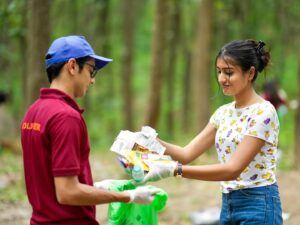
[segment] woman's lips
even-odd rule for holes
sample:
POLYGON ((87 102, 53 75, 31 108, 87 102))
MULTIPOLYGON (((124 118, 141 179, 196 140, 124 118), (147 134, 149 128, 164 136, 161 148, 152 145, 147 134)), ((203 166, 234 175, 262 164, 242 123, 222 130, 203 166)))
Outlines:
POLYGON ((222 85, 223 90, 224 89, 227 89, 231 86, 227 85, 222 85))

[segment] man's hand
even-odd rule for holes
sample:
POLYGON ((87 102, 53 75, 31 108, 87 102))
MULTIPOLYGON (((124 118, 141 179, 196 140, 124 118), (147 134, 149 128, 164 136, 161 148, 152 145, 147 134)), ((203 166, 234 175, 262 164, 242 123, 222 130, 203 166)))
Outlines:
POLYGON ((119 182, 123 182, 126 180, 119 180, 107 179, 102 181, 96 182, 94 183, 94 187, 95 187, 99 189, 109 190, 110 187, 119 183, 119 182))
POLYGON ((130 197, 130 201, 128 203, 146 204, 148 204, 152 202, 154 198, 154 194, 160 191, 160 189, 153 187, 145 186, 141 186, 143 187, 139 187, 133 190, 124 191, 128 193, 129 193, 130 197))
POLYGON ((147 175, 146 175, 141 183, 145 183, 149 181, 156 181, 169 177, 174 176, 174 172, 177 166, 177 162, 166 162, 145 160, 145 162, 149 167, 150 170, 149 171, 147 175))

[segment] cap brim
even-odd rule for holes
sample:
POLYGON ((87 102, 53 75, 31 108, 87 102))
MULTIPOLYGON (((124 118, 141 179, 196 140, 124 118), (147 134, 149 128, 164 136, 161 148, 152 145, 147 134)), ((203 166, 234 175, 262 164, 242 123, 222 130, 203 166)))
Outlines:
POLYGON ((97 70, 98 70, 102 68, 108 64, 108 63, 112 61, 112 59, 103 57, 101 56, 93 55, 91 55, 89 56, 95 59, 95 66, 97 70))

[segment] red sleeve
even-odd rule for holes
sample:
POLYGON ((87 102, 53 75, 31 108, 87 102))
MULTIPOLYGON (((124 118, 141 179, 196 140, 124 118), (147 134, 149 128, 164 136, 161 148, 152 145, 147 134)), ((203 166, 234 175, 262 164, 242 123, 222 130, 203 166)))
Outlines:
POLYGON ((83 131, 82 125, 80 119, 72 116, 67 116, 63 115, 58 117, 52 125, 50 134, 51 138, 52 162, 52 171, 54 176, 67 176, 78 175, 80 172, 80 157, 81 139, 83 131))

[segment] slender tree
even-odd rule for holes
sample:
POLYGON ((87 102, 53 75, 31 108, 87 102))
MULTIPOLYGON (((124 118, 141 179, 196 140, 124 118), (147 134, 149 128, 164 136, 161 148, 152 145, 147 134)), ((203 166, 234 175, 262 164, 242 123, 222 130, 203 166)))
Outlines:
POLYGON ((25 101, 27 106, 35 100, 39 94, 39 89, 44 86, 48 85, 48 84, 45 72, 45 65, 44 63, 45 55, 49 46, 50 38, 49 10, 50 8, 50 0, 28 0, 28 16, 27 45, 26 78, 25 82, 26 86, 25 101))
MULTIPOLYGON (((100 54, 107 57, 112 57, 112 51, 113 47, 111 41, 113 38, 111 30, 113 29, 113 23, 112 18, 115 13, 111 4, 112 2, 108 0, 95 0, 95 4, 97 4, 97 20, 95 32, 96 32, 95 36, 97 41, 95 43, 95 50, 100 54)), ((105 97, 109 98, 113 98, 116 94, 117 85, 116 84, 114 74, 112 70, 113 66, 104 67, 106 72, 110 76, 105 77, 107 85, 103 86, 100 82, 96 82, 96 86, 101 86, 101 89, 105 89, 106 96, 105 97)), ((97 98, 101 98, 100 97, 101 92, 98 92, 97 98)))
POLYGON ((133 100, 132 89, 133 62, 134 52, 134 44, 135 22, 136 19, 135 16, 136 1, 134 0, 122 1, 123 27, 122 33, 124 45, 122 55, 121 69, 122 77, 122 92, 123 102, 124 124, 126 129, 132 130, 133 126, 132 104, 133 100))
MULTIPOLYGON (((299 163, 300 157, 300 120, 300 107, 297 107, 296 113, 295 124, 295 142, 294 147, 295 145, 294 154, 294 164, 298 170, 299 169, 300 169, 299 163)), ((298 86, 297 84, 298 91, 297 89, 297 98, 298 104, 300 101, 300 57, 298 57, 298 67, 297 82, 298 86)), ((300 52, 300 47, 299 49, 299 54, 300 52)))
MULTIPOLYGON (((198 10, 194 10, 197 12, 192 14, 190 9, 182 12, 181 23, 182 24, 181 29, 182 30, 180 44, 181 54, 183 57, 183 63, 182 80, 181 78, 182 84, 182 91, 181 100, 182 104, 181 109, 182 107, 181 116, 181 124, 182 130, 186 133, 192 130, 190 126, 192 122, 192 117, 191 108, 192 110, 191 101, 191 84, 192 86, 191 77, 191 67, 193 41, 198 29, 189 29, 189 26, 193 28, 197 27, 197 18, 196 13, 197 15, 198 10)), ((190 7, 194 7, 196 3, 193 3, 190 7)))
POLYGON ((196 37, 193 50, 192 62, 191 66, 192 98, 192 105, 196 114, 195 122, 196 128, 195 126, 196 131, 203 128, 207 124, 210 113, 211 84, 210 80, 211 74, 210 60, 211 56, 211 49, 212 27, 212 23, 213 1, 209 0, 204 0, 200 2, 200 9, 198 19, 198 24, 196 37))
POLYGON ((169 51, 168 56, 168 61, 166 75, 166 93, 167 97, 166 106, 167 104, 166 120, 168 133, 172 136, 174 132, 174 110, 175 88, 175 78, 177 54, 179 45, 180 35, 180 0, 175 0, 172 5, 170 19, 170 29, 168 37, 168 47, 169 51))
POLYGON ((191 80, 191 51, 187 48, 185 47, 183 51, 184 59, 185 57, 183 76, 182 83, 183 85, 182 90, 183 88, 182 101, 182 127, 183 131, 187 132, 190 130, 191 116, 191 103, 190 98, 191 92, 190 94, 191 80))
POLYGON ((166 37, 166 30, 168 10, 168 6, 169 0, 156 0, 156 8, 154 25, 154 29, 152 43, 152 47, 151 54, 152 58, 151 65, 151 73, 150 88, 149 95, 147 103, 147 109, 146 113, 145 124, 149 125, 156 128, 158 121, 160 112, 161 96, 161 92, 164 70, 165 57, 166 37))
MULTIPOLYGON (((1 46, 2 48, 6 48, 8 46, 9 42, 9 34, 8 36, 9 30, 9 12, 7 12, 9 7, 9 3, 6 1, 2 1, 0 4, 0 14, 1 12, 0 19, 1 17, 0 24, 0 40, 1 46)), ((2 53, 3 51, 3 49, 0 53, 0 67, 3 72, 3 70, 5 71, 8 69, 9 65, 9 61, 7 57, 3 57, 6 56, 2 53)))
MULTIPOLYGON (((277 26, 277 31, 275 36, 274 37, 274 38, 277 43, 282 43, 278 45, 276 51, 277 49, 278 54, 283 55, 287 55, 287 49, 285 45, 289 35, 287 17, 288 12, 287 8, 287 4, 286 4, 282 1, 277 1, 275 4, 275 10, 276 12, 274 18, 275 19, 274 23, 279 25, 277 26)), ((276 70, 278 74, 283 74, 285 70, 285 60, 279 60, 277 63, 276 70)), ((279 80, 281 80, 279 75, 279 80)))

